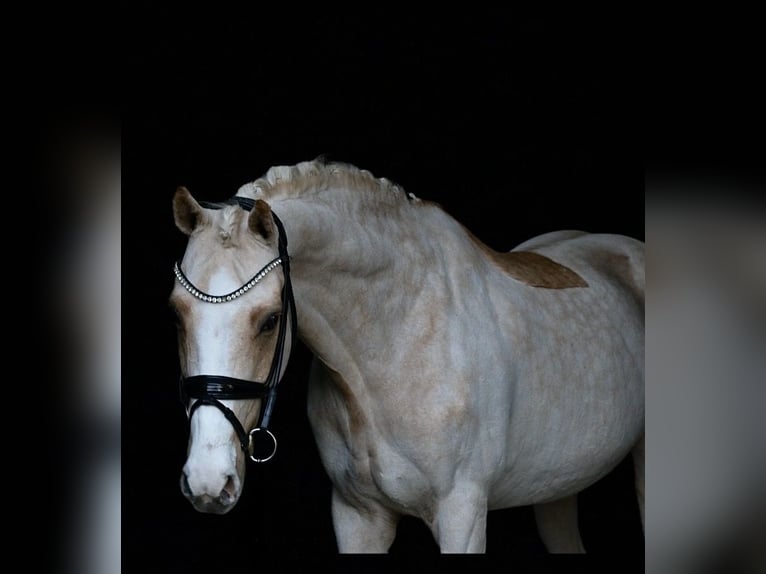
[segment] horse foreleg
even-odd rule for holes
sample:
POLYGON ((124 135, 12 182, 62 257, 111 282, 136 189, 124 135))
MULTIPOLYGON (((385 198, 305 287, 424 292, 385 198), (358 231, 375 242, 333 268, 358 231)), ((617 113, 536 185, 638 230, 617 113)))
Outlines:
POLYGON ((339 553, 387 553, 395 537, 399 516, 387 509, 375 503, 366 504, 364 508, 358 508, 347 503, 337 490, 333 488, 332 499, 332 517, 339 553))
POLYGON ((634 464, 635 481, 635 485, 639 507, 642 526, 644 529, 644 504, 645 482, 645 438, 642 436, 641 440, 635 445, 632 451, 632 456, 634 464))
POLYGON ((431 526, 433 533, 442 553, 484 553, 486 546, 486 528, 487 506, 486 494, 479 489, 471 486, 459 485, 454 487, 448 496, 439 501, 434 522, 431 526))
POLYGON ((534 512, 539 534, 549 553, 585 553, 579 532, 577 506, 577 495, 573 495, 552 502, 534 505, 534 512))

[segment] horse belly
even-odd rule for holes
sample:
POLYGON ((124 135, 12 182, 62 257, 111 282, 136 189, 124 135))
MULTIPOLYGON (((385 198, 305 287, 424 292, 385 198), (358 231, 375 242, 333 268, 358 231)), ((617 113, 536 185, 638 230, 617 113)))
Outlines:
POLYGON ((607 301, 579 300, 573 294, 569 305, 562 305, 547 313, 548 322, 532 326, 527 333, 526 354, 517 373, 516 389, 507 430, 506 462, 497 469, 490 491, 490 508, 500 508, 544 502, 575 493, 592 484, 612 470, 630 451, 643 432, 644 424, 643 322, 636 308, 607 301), (582 313, 602 304, 609 312, 591 313, 587 320, 574 322, 561 315, 582 313))
MULTIPOLYGON (((513 462, 501 468, 490 488, 489 508, 504 508, 550 501, 579 492, 593 484, 617 466, 630 451, 643 431, 643 413, 634 412, 617 421, 605 421, 605 427, 584 429, 575 438, 560 429, 543 431, 548 435, 528 448, 515 450, 507 455, 513 462)), ((527 428, 527 432, 534 433, 532 429, 527 428)))

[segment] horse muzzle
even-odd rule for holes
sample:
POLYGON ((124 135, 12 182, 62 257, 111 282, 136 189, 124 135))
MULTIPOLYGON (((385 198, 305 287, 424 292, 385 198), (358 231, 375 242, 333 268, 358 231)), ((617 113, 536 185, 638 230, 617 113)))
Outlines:
POLYGON ((183 495, 190 501, 195 509, 200 512, 216 514, 224 514, 230 511, 236 504, 241 492, 241 482, 235 474, 217 474, 212 476, 195 470, 187 465, 182 472, 180 479, 180 484, 183 495))

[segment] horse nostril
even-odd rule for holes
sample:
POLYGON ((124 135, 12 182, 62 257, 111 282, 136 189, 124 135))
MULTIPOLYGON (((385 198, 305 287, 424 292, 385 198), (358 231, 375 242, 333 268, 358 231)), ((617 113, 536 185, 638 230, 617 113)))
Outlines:
POLYGON ((230 474, 227 476, 227 480, 223 488, 220 493, 219 498, 222 504, 226 505, 230 504, 234 501, 236 493, 235 483, 234 480, 234 476, 230 474))
POLYGON ((185 472, 182 472, 181 481, 181 489, 183 494, 188 498, 192 498, 193 496, 189 485, 188 478, 185 472))

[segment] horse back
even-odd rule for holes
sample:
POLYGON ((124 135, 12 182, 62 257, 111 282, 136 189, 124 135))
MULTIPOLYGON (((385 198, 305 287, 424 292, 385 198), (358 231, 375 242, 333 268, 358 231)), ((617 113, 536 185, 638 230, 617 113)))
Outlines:
POLYGON ((536 253, 572 270, 585 280, 596 275, 628 291, 643 312, 645 296, 645 247, 643 242, 627 236, 612 234, 591 234, 578 231, 564 231, 546 234, 532 239, 518 246, 507 255, 527 251, 536 253))

